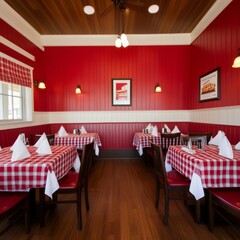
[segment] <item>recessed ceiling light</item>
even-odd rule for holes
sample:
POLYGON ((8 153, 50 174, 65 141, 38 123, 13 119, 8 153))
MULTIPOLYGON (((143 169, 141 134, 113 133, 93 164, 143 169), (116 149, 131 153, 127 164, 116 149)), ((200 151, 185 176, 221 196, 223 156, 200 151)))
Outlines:
POLYGON ((84 6, 84 10, 85 14, 90 15, 94 14, 95 11, 93 7, 89 5, 85 5, 87 6, 84 6))
POLYGON ((148 12, 152 14, 153 14, 158 12, 159 10, 159 6, 155 4, 154 4, 150 6, 149 5, 148 12))

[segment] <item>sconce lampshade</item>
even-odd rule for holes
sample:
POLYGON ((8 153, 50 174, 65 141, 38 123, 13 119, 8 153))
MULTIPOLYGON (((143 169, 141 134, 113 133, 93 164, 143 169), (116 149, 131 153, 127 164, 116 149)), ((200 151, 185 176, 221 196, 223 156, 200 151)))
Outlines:
POLYGON ((240 68, 240 48, 238 54, 233 63, 232 67, 235 68, 240 68))
POLYGON ((76 94, 81 94, 82 93, 80 85, 78 85, 75 91, 76 94))
POLYGON ((44 82, 37 80, 35 80, 34 83, 35 86, 40 89, 46 89, 46 86, 44 82))
POLYGON ((159 84, 159 82, 155 87, 155 91, 156 93, 161 92, 161 88, 159 84))

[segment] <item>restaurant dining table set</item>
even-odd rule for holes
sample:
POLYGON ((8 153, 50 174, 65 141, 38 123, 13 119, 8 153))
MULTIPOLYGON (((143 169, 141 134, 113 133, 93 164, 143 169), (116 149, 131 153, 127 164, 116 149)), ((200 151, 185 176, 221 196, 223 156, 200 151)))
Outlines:
POLYGON ((34 146, 26 146, 23 141, 22 135, 19 135, 14 144, 10 147, 3 148, 0 152, 0 191, 28 191, 33 188, 45 188, 45 194, 51 197, 54 192, 59 188, 58 179, 62 178, 73 166, 78 172, 80 168, 80 161, 77 152, 76 146, 50 146, 45 133, 39 138, 39 139, 34 146))
POLYGON ((74 128, 73 133, 67 133, 67 132, 62 125, 56 135, 55 133, 55 145, 59 145, 60 146, 62 145, 69 146, 73 145, 77 147, 77 149, 83 149, 83 146, 90 143, 90 142, 94 141, 94 143, 95 155, 99 156, 99 146, 102 146, 99 134, 97 133, 88 133, 84 127, 83 125, 80 129, 81 130, 75 129, 74 128))
POLYGON ((167 172, 173 168, 190 180, 191 182, 189 191, 194 195, 197 200, 198 200, 205 196, 204 189, 211 188, 221 188, 240 187, 240 142, 234 146, 231 145, 224 132, 219 131, 215 137, 210 140, 209 145, 204 145, 202 149, 198 149, 197 146, 190 147, 184 146, 170 146, 167 153, 165 164, 167 172))
MULTIPOLYGON (((158 131, 158 127, 155 125, 154 127, 150 122, 146 128, 142 129, 142 132, 137 132, 134 134, 133 141, 133 146, 135 146, 140 156, 144 155, 143 154, 143 149, 146 148, 150 148, 151 146, 151 142, 157 144, 161 144, 161 133, 159 132, 158 131)), ((176 125, 172 131, 171 131, 167 125, 165 123, 162 129, 162 133, 177 133, 180 132, 180 131, 176 125)))

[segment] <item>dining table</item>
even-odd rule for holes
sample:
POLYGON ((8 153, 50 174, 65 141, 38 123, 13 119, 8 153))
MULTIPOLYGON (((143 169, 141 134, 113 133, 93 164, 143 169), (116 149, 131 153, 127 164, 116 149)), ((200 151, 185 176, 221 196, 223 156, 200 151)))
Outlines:
POLYGON ((83 149, 83 146, 90 143, 90 142, 94 141, 94 145, 95 153, 98 157, 99 153, 99 146, 102 146, 99 134, 97 133, 86 133, 76 134, 68 133, 68 135, 64 136, 60 136, 59 134, 55 134, 55 140, 54 144, 56 145, 63 146, 69 146, 73 145, 76 146, 77 149, 83 149))
POLYGON ((160 144, 161 142, 161 135, 159 132, 157 136, 152 135, 151 133, 135 132, 133 138, 133 146, 135 146, 137 151, 138 151, 139 155, 142 156, 144 152, 144 148, 150 148, 151 146, 151 142, 155 143, 156 144, 160 144))
POLYGON ((170 146, 168 150, 165 163, 166 171, 170 171, 173 168, 191 181, 189 190, 195 197, 197 201, 205 196, 204 189, 211 188, 221 188, 236 187, 240 187, 240 151, 235 149, 232 145, 233 153, 233 159, 228 158, 221 155, 219 155, 219 150, 217 146, 211 145, 207 145, 202 149, 198 149, 195 145, 191 151, 187 147, 178 145, 180 146, 170 146))

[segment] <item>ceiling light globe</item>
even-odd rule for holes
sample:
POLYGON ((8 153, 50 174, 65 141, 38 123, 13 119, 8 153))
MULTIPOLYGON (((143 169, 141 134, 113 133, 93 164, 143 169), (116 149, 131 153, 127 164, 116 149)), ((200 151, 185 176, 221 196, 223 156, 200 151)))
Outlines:
POLYGON ((121 36, 121 40, 123 41, 127 41, 127 37, 125 33, 122 33, 121 36))
POLYGON ((159 10, 159 6, 155 4, 154 4, 150 6, 149 5, 148 11, 149 13, 154 14, 158 12, 159 10))
POLYGON ((94 14, 95 10, 94 9, 91 5, 86 5, 85 7, 84 5, 84 9, 83 7, 85 14, 90 15, 94 14))
POLYGON ((121 39, 118 37, 115 42, 115 46, 118 48, 120 48, 122 43, 121 44, 121 39))
POLYGON ((128 45, 129 47, 129 43, 127 39, 126 38, 123 42, 122 40, 122 44, 125 49, 128 45))

